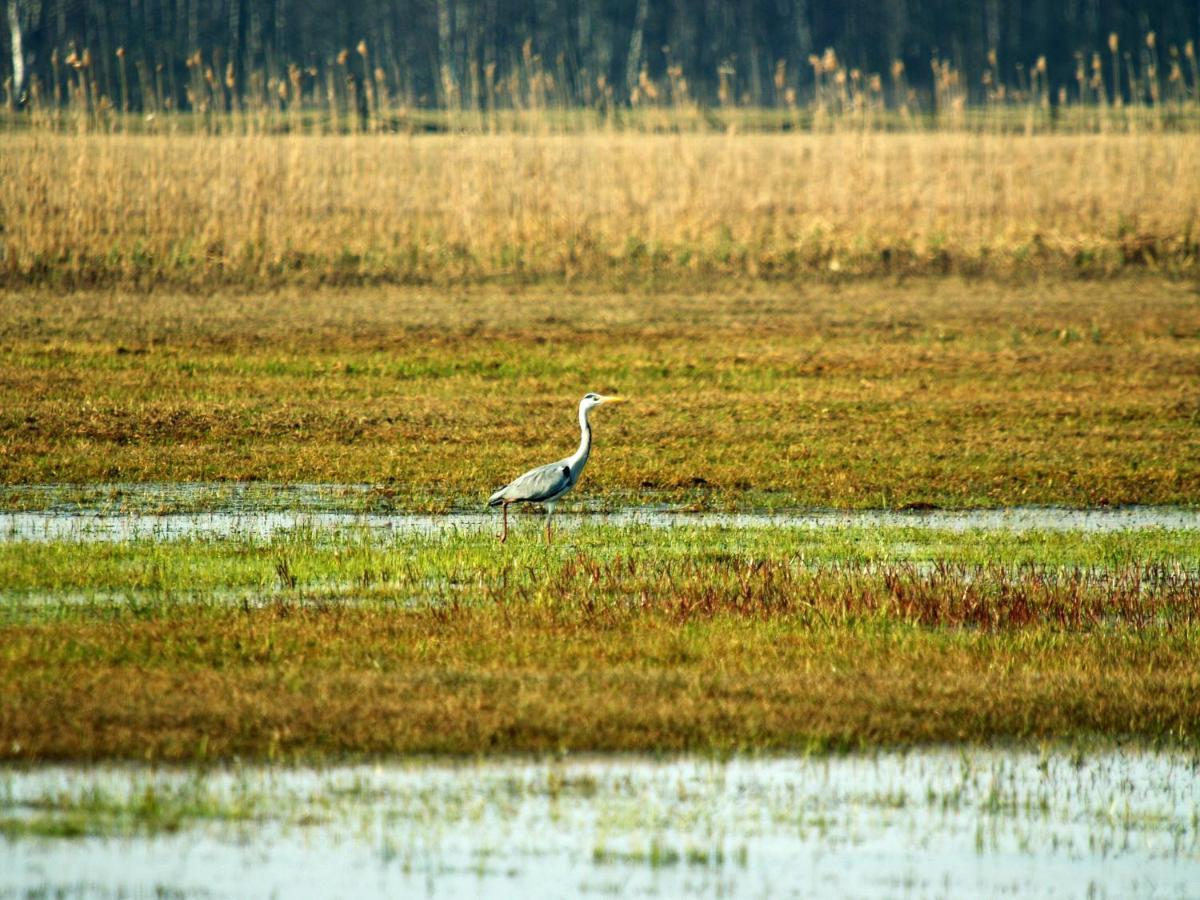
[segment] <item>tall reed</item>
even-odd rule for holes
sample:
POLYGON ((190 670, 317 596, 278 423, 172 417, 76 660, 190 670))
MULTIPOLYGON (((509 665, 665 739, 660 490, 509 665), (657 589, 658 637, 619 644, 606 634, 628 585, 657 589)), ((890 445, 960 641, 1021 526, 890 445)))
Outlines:
POLYGON ((597 130, 575 135, 104 135, 37 131, 6 136, 0 159, 1 276, 9 283, 175 282, 188 284, 379 280, 399 282, 502 278, 706 277, 713 274, 772 278, 856 273, 1061 271, 1096 275, 1130 266, 1194 273, 1200 253, 1200 158, 1192 135, 1149 133, 1046 136, 957 132, 891 134, 865 130, 815 134, 644 134, 597 130))
POLYGON ((1108 40, 1107 52, 1077 53, 1074 79, 1054 84, 1045 55, 1001 69, 995 49, 989 51, 977 83, 951 61, 934 55, 927 78, 913 78, 899 59, 883 74, 846 66, 834 48, 811 56, 803 72, 777 61, 769 91, 738 95, 738 71, 732 61, 722 62, 716 74, 717 92, 713 102, 698 102, 682 69, 668 58, 664 73, 656 79, 643 67, 629 90, 618 94, 604 76, 569 79, 544 60, 529 43, 507 75, 498 78, 494 65, 469 67, 465 83, 446 67, 434 97, 422 92, 399 67, 375 56, 367 39, 329 59, 249 70, 235 66, 228 48, 193 49, 183 60, 127 63, 125 48, 117 47, 113 67, 87 49, 54 50, 47 84, 34 78, 20 99, 9 80, 0 85, 6 126, 145 133, 191 131, 228 134, 468 131, 578 132, 599 128, 644 131, 809 130, 966 130, 995 132, 1185 130, 1200 129, 1200 77, 1194 41, 1162 42, 1150 31, 1136 53, 1120 50, 1115 32, 1108 40))

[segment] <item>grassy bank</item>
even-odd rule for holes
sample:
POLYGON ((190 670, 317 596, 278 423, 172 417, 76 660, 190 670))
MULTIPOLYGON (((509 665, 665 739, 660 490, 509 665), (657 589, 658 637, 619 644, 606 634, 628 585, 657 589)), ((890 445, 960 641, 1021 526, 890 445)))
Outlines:
POLYGON ((4 222, 0 278, 9 285, 247 287, 298 284, 537 282, 664 282, 692 286, 718 275, 783 280, 856 274, 1023 274, 1107 275, 1128 269, 1195 274, 1199 252, 1200 160, 1193 135, 1150 132, 1034 136, 946 131, 890 134, 857 129, 829 134, 642 134, 592 129, 575 135, 123 135, 22 132, 0 135, 0 217, 4 222))
POLYGON ((496 487, 533 464, 561 457, 577 442, 574 406, 586 390, 625 393, 634 403, 596 413, 597 447, 577 499, 595 504, 673 502, 722 507, 1074 504, 1200 503, 1199 306, 1190 285, 1139 277, 1103 283, 1051 282, 1012 284, 942 280, 769 287, 729 283, 703 293, 564 292, 548 289, 370 289, 211 295, 16 291, 0 296, 0 481, 18 483, 224 480, 371 483, 380 508, 475 507, 496 487))
POLYGON ((1200 683, 1193 663, 1200 648, 1200 539, 1191 532, 989 535, 879 531, 585 529, 549 548, 525 539, 502 549, 487 535, 382 539, 371 535, 294 533, 267 543, 236 539, 213 542, 11 545, 0 551, 7 614, 0 628, 0 755, 12 759, 336 758, 347 754, 594 750, 787 750, 1007 740, 1113 740, 1194 745, 1200 720, 1200 683))

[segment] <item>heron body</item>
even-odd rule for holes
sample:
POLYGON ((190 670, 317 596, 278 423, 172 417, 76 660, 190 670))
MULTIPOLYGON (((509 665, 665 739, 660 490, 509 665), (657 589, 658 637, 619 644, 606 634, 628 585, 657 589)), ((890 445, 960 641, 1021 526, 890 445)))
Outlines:
POLYGON ((507 537, 507 508, 514 503, 540 503, 546 507, 546 532, 547 542, 551 539, 550 523, 555 502, 572 489, 582 475, 590 454, 592 443, 592 433, 588 415, 597 406, 607 402, 619 402, 624 398, 608 397, 589 392, 579 404, 580 445, 574 454, 558 461, 532 469, 498 490, 489 498, 488 505, 492 507, 501 506, 503 513, 503 528, 499 541, 504 542, 507 537))

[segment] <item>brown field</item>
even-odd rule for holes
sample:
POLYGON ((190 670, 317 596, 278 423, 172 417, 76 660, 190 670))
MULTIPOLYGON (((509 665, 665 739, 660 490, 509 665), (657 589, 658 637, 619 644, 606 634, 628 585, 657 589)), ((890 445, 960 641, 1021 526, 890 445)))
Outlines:
POLYGON ((1200 308, 1194 290, 1180 283, 1127 278, 1103 284, 1066 282, 1002 285, 945 280, 777 287, 726 285, 704 294, 488 289, 383 288, 218 295, 12 292, 0 297, 0 478, 4 483, 227 480, 365 482, 380 486, 380 502, 407 508, 477 507, 492 489, 534 464, 567 454, 577 442, 574 406, 586 390, 621 391, 635 402, 596 413, 598 447, 577 499, 614 505, 672 500, 724 506, 843 506, 1200 503, 1200 308))

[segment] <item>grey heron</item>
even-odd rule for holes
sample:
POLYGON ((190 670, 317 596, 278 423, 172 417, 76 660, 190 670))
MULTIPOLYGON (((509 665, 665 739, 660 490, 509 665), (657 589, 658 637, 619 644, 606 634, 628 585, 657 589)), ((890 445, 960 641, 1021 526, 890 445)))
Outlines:
POLYGON ((579 447, 572 456, 533 469, 523 474, 491 495, 488 502, 489 507, 502 506, 503 518, 503 529, 498 539, 503 543, 508 538, 507 509, 510 504, 525 502, 543 504, 547 509, 545 523, 547 543, 551 540, 551 518, 555 502, 573 488, 580 478, 588 460, 592 443, 592 435, 588 417, 590 410, 604 403, 623 402, 625 398, 588 393, 580 401, 578 414, 581 436, 579 447))

